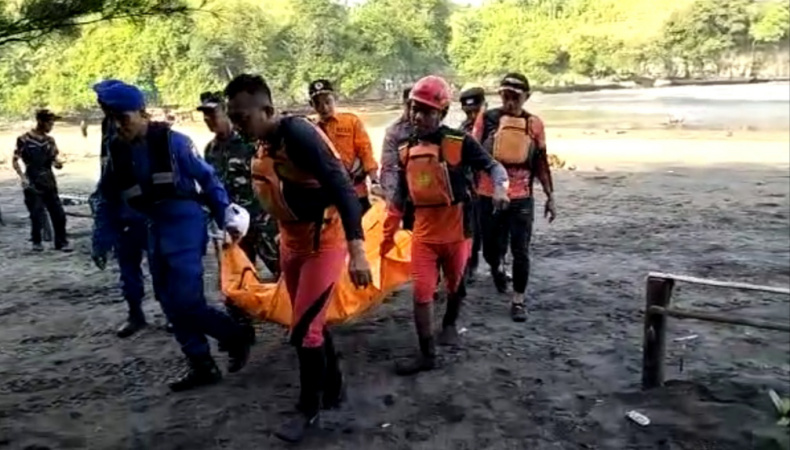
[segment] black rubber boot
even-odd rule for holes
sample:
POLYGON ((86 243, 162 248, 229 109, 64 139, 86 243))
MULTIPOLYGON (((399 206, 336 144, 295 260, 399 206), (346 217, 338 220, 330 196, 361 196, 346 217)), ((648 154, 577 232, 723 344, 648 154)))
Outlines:
POLYGON ((414 375, 420 372, 433 370, 436 366, 436 357, 435 342, 432 333, 432 304, 429 303, 425 304, 415 304, 414 311, 415 324, 417 329, 420 350, 420 354, 414 359, 404 363, 397 364, 395 370, 396 374, 402 376, 409 376, 414 375))
POLYGON ((277 438, 290 443, 299 443, 311 433, 317 431, 320 426, 320 418, 319 414, 323 392, 323 387, 326 370, 326 359, 324 347, 316 348, 308 348, 298 347, 297 351, 300 364, 300 399, 297 408, 298 413, 296 417, 285 423, 275 434, 277 438))
POLYGON ((252 337, 242 329, 240 329, 237 339, 233 342, 225 342, 223 346, 227 351, 229 359, 227 369, 229 373, 234 373, 240 371, 245 366, 248 361, 252 344, 252 337))
POLYGON ((116 335, 120 338, 126 338, 131 336, 135 334, 147 326, 147 323, 142 312, 137 313, 130 313, 125 323, 117 330, 116 335))
POLYGON ((190 357, 187 364, 189 364, 187 373, 180 378, 170 383, 169 388, 174 392, 180 392, 204 386, 215 384, 221 381, 222 375, 213 359, 209 354, 204 356, 190 357))
POLYGON ((442 329, 438 337, 439 345, 448 346, 453 346, 458 345, 459 337, 456 325, 457 320, 465 293, 461 288, 458 292, 448 295, 446 310, 445 314, 443 318, 442 329))
POLYGON ((345 386, 342 371, 340 365, 339 358, 334 345, 333 339, 329 331, 324 329, 324 344, 326 360, 326 374, 322 405, 323 409, 333 409, 339 407, 345 399, 345 386))
MULTIPOLYGON (((247 336, 251 344, 255 344, 256 338, 255 331, 252 320, 247 313, 236 306, 227 302, 225 305, 227 314, 243 329, 243 331, 247 336)), ((227 351, 225 343, 220 342, 219 347, 219 351, 227 351)))
POLYGON ((468 261, 467 266, 465 272, 465 279, 467 283, 472 284, 476 281, 476 276, 479 264, 479 257, 477 254, 473 254, 468 261))

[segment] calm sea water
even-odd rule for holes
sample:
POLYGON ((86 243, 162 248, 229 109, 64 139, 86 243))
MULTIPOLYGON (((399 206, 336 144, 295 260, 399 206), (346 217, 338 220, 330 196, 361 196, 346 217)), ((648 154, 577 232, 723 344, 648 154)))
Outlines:
MULTIPOLYGON (((549 127, 595 128, 661 128, 670 121, 681 121, 686 128, 721 130, 720 129, 790 130, 790 83, 768 83, 746 85, 670 87, 663 88, 616 90, 581 93, 555 94, 535 94, 527 104, 527 109, 541 116, 549 127)), ((396 119, 399 111, 362 115, 370 128, 382 127, 396 119)), ((464 117, 456 104, 448 117, 448 125, 457 125, 464 117)), ((498 106, 500 102, 497 96, 489 98, 489 107, 498 106)))

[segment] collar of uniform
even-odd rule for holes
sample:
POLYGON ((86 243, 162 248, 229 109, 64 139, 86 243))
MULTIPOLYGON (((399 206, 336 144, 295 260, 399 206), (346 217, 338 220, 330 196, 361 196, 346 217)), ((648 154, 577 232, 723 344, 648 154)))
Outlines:
MULTIPOLYGON (((526 110, 522 109, 519 115, 515 117, 525 118, 528 118, 529 114, 526 110)), ((504 112, 505 111, 500 108, 498 108, 500 116, 509 115, 504 113, 504 112)))
POLYGON ((334 114, 325 119, 319 116, 317 122, 320 123, 324 124, 335 121, 335 122, 338 121, 337 117, 337 113, 334 114))
POLYGON ((440 128, 433 132, 425 135, 417 136, 417 139, 420 141, 432 143, 436 144, 440 144, 446 132, 445 126, 441 126, 440 128))

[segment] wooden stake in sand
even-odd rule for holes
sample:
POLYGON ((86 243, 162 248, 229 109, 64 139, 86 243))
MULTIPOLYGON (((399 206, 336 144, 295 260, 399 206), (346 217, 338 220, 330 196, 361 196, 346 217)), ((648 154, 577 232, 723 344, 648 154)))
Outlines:
POLYGON ((790 323, 768 321, 738 317, 732 313, 718 314, 670 307, 672 291, 676 281, 700 285, 733 289, 767 292, 790 295, 790 289, 734 282, 712 280, 687 276, 661 273, 650 273, 647 278, 646 293, 646 303, 644 324, 642 386, 644 390, 662 386, 665 378, 666 322, 667 316, 682 319, 690 319, 746 326, 769 330, 790 332, 790 323))

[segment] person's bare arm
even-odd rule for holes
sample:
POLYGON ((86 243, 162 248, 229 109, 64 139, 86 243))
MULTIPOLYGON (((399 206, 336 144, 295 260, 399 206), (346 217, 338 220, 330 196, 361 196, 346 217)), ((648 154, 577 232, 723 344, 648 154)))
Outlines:
POLYGON ((544 192, 550 200, 553 196, 554 189, 552 176, 548 160, 544 125, 538 117, 532 117, 531 122, 532 134, 535 141, 537 152, 535 156, 535 175, 541 185, 544 192))
POLYGON ((53 154, 53 166, 57 169, 62 169, 63 165, 63 161, 60 157, 59 149, 58 148, 54 139, 50 137, 50 141, 52 146, 53 154))
POLYGON ((552 176, 548 160, 545 133, 544 125, 540 119, 536 117, 531 117, 530 122, 531 133, 536 145, 536 151, 533 169, 536 177, 540 183, 546 196, 546 201, 544 209, 544 215, 551 224, 556 217, 556 209, 554 201, 554 189, 552 176))
POLYGON ((24 187, 27 183, 27 179, 25 175, 22 167, 20 163, 22 159, 21 155, 23 144, 21 138, 18 138, 12 160, 12 167, 19 177, 24 187))

